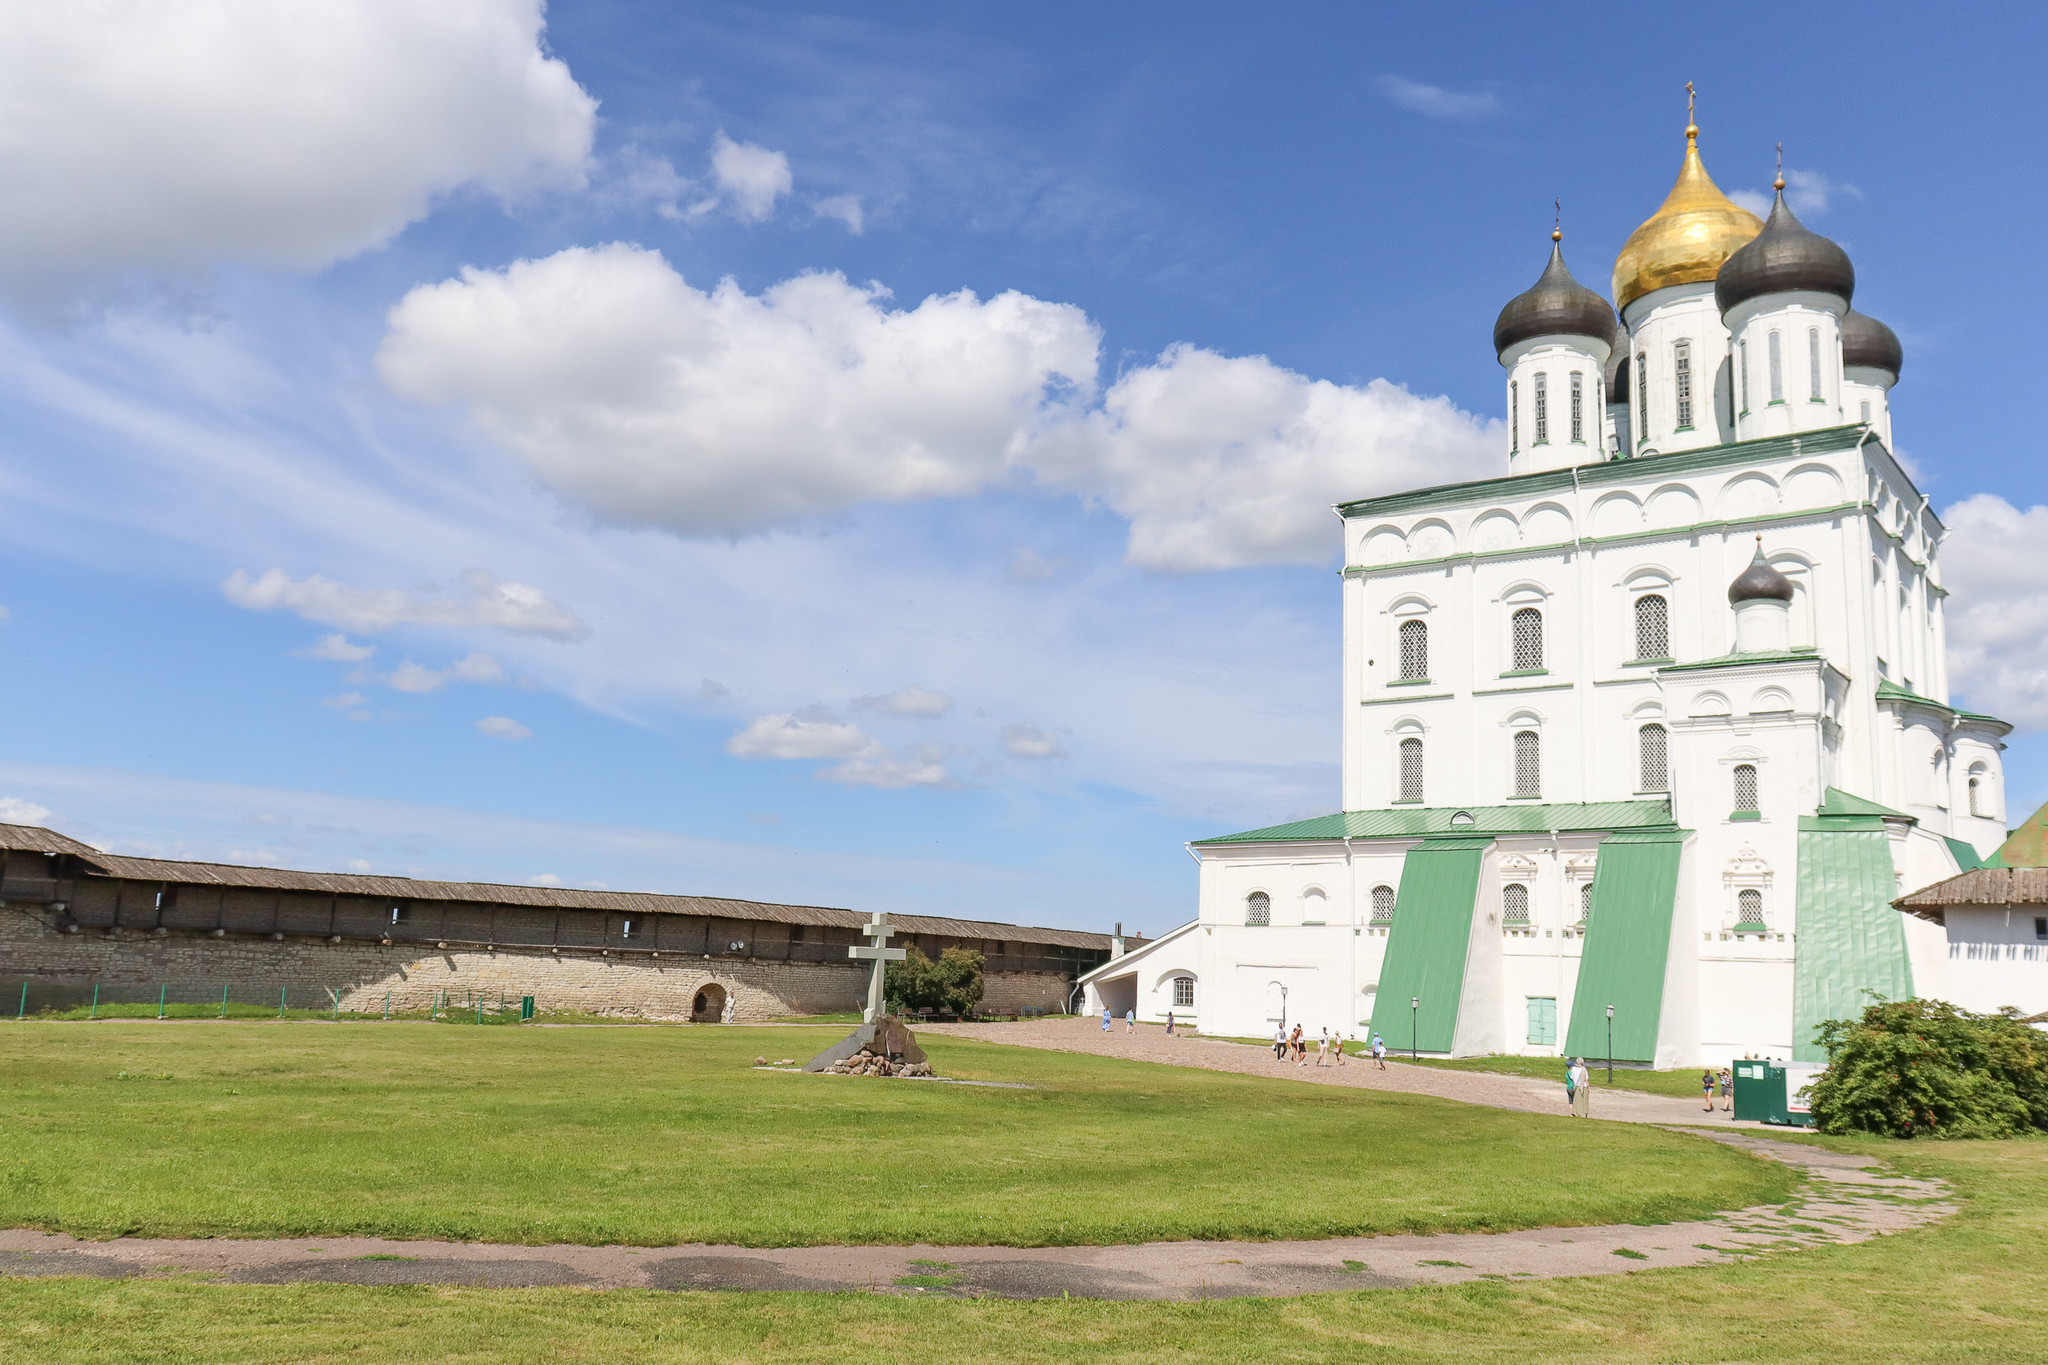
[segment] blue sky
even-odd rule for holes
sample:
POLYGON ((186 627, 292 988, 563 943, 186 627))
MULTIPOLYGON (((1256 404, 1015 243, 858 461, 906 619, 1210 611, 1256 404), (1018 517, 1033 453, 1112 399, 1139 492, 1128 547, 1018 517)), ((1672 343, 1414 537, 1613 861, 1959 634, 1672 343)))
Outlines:
POLYGON ((539 879, 1162 931, 1192 910, 1187 839, 1333 808, 1336 798, 1336 499, 1495 470, 1499 372, 1486 341, 1495 311, 1541 269, 1556 198, 1574 270, 1593 285, 1674 176, 1691 79, 1709 168, 1728 191, 1761 193, 1782 139, 1800 212, 1852 253, 1861 306, 1903 337, 1898 443, 1958 533, 1946 548, 1959 691, 2025 727, 2008 756, 2015 817, 2048 795, 2048 512, 2041 493, 2035 336, 2045 285, 2032 251, 2048 196, 2027 155, 2040 134, 2037 10, 1736 7, 1709 26, 1649 12, 1615 28, 1549 11, 1318 5, 734 6, 450 0, 441 5, 180 3, 0 16, 0 352, 0 644, 10 737, 0 754, 0 808, 126 851, 513 881, 539 879))

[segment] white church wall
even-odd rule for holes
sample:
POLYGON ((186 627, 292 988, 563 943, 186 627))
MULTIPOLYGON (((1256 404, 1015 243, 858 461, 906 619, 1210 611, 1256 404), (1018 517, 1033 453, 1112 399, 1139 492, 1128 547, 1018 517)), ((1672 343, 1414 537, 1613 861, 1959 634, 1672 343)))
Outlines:
POLYGON ((1960 1007, 1985 1014, 2011 1006, 2028 1015, 2048 1011, 2048 906, 2015 905, 2007 907, 1945 906, 1949 1000, 1960 1007))
POLYGON ((1644 429, 1637 434, 1636 454, 1668 454, 1716 445, 1736 439, 1727 424, 1729 334, 1720 317, 1711 281, 1656 289, 1631 302, 1623 315, 1630 334, 1633 409, 1644 429), (1687 342, 1691 374, 1691 422, 1681 426, 1676 379, 1676 347, 1687 342))

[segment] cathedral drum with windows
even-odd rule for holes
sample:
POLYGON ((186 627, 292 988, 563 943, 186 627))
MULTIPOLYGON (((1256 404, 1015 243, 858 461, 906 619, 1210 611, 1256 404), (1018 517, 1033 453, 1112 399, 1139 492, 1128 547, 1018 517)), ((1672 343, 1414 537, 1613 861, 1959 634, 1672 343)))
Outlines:
POLYGON ((1611 1055, 1624 1064, 1695 1065, 1746 1056, 1815 1059, 1814 1024, 1861 1010, 1865 992, 1942 994, 1950 953, 1939 926, 1891 907, 1900 893, 1979 866, 2007 836, 2000 755, 2009 725, 1950 705, 1938 552, 1944 529, 1891 449, 1890 395, 1902 367, 1897 336, 1851 306, 1856 274, 1843 249, 1799 223, 1782 196, 1762 222, 1716 188, 1688 125, 1678 180, 1661 207, 1630 236, 1613 269, 1613 305, 1572 276, 1557 231, 1536 284, 1500 310, 1492 345, 1506 375, 1504 476, 1344 503, 1342 811, 1199 842, 1198 917, 1083 977, 1088 1003, 1161 1019, 1169 1007, 1211 1033, 1266 1036, 1279 1023, 1383 1038, 1395 1052, 1611 1055))

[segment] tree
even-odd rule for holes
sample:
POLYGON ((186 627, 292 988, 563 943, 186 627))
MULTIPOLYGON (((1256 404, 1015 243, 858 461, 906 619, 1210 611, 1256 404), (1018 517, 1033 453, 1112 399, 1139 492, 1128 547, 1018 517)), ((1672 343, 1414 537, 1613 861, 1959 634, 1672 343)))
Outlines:
POLYGON ((1828 1069, 1810 1086, 1811 1109, 1818 1128, 1825 1133, 1869 1132, 1905 1138, 1916 1136, 2004 1138, 2048 1125, 2048 1041, 2010 1008, 1993 1015, 1975 1015, 1945 1002, 1916 999, 1889 1001, 1875 996, 1860 1018, 1827 1021, 1816 1030, 1828 1054, 1828 1069))
POLYGON ((964 1015, 973 1009, 983 997, 985 960, 981 953, 958 947, 945 948, 936 960, 927 957, 914 945, 910 945, 903 961, 887 965, 883 987, 889 1011, 910 1014, 927 1007, 935 1013, 964 1015))

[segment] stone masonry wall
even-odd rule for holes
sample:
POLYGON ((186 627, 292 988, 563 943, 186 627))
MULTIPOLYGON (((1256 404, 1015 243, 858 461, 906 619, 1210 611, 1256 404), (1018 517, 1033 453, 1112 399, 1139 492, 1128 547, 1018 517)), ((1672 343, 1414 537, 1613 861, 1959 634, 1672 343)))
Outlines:
MULTIPOLYGON (((860 1009, 865 1003, 868 974, 865 965, 613 954, 421 946, 236 935, 220 938, 174 932, 165 938, 125 929, 112 937, 97 929, 64 935, 21 908, 0 908, 0 977, 146 991, 163 985, 189 993, 235 987, 237 1000, 286 989, 296 1007, 327 1008, 335 991, 342 1011, 382 1011, 425 1011, 439 990, 458 1000, 471 992, 487 998, 534 995, 538 1010, 688 1020, 697 991, 717 985, 734 997, 736 1021, 860 1009)), ((1058 972, 989 973, 985 986, 987 1006, 1009 1012, 1028 1007, 1059 1009, 1070 985, 1058 972)))

